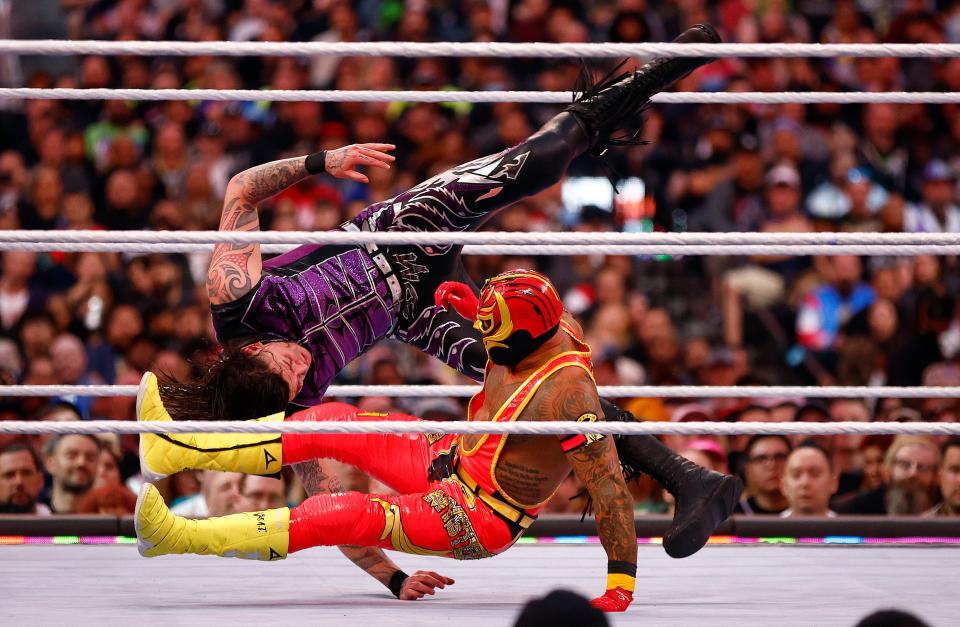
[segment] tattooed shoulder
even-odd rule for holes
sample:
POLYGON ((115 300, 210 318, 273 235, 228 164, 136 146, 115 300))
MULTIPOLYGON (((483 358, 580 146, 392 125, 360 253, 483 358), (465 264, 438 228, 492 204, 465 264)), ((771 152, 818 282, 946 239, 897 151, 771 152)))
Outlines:
POLYGON ((547 380, 538 390, 534 399, 535 410, 532 419, 543 421, 575 421, 585 413, 593 413, 600 415, 600 405, 595 384, 581 369, 572 367, 562 370, 547 380))

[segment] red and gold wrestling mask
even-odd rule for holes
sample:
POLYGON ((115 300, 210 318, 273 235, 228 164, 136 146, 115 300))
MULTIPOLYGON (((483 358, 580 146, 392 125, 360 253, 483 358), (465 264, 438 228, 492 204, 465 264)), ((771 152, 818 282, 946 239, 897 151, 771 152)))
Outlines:
POLYGON ((502 273, 486 281, 477 300, 469 287, 462 283, 446 282, 440 285, 436 292, 436 302, 439 306, 452 307, 464 318, 475 321, 474 326, 482 335, 490 360, 496 364, 513 367, 538 348, 557 331, 563 312, 563 305, 555 288, 546 276, 534 271, 518 269, 502 273))

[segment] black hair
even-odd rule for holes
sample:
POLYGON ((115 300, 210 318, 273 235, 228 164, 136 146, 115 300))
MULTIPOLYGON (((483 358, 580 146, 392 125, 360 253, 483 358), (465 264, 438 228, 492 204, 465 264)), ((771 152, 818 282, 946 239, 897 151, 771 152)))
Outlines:
POLYGON ((76 436, 85 438, 94 443, 97 449, 98 453, 104 448, 103 442, 93 434, 77 433, 61 433, 55 435, 49 440, 44 445, 42 453, 45 458, 55 454, 61 441, 67 437, 76 436))
POLYGON ((916 616, 907 612, 896 609, 883 609, 875 612, 865 617, 857 623, 856 627, 928 627, 928 624, 916 616))
POLYGON ((82 413, 76 404, 63 400, 59 400, 55 402, 47 405, 37 412, 35 419, 38 420, 44 420, 48 417, 58 412, 65 410, 75 414, 77 420, 82 419, 82 413))
POLYGON ((0 455, 10 454, 25 451, 28 453, 34 464, 36 470, 39 472, 43 472, 43 467, 38 454, 35 449, 25 442, 20 441, 16 441, 7 445, 0 449, 0 455))
POLYGON ((810 449, 815 450, 822 454, 826 460, 830 471, 833 472, 834 468, 833 460, 831 454, 822 446, 812 439, 808 439, 803 441, 794 448, 793 451, 804 449, 810 449))
POLYGON ((946 441, 942 446, 941 451, 941 459, 946 456, 947 452, 950 448, 960 448, 960 436, 953 436, 946 441))
POLYGON ((567 590, 557 589, 545 596, 532 599, 525 604, 515 622, 513 627, 530 627, 542 625, 577 625, 581 627, 606 627, 609 623, 604 613, 600 610, 591 606, 589 600, 578 593, 567 590))
POLYGON ((270 369, 261 359, 243 352, 242 348, 233 348, 224 351, 218 358, 202 366, 199 380, 191 382, 179 382, 166 375, 161 376, 160 391, 166 408, 175 420, 248 420, 262 417, 281 411, 286 407, 289 397, 289 386, 281 375, 270 369))
POLYGON ((793 446, 789 439, 785 435, 779 434, 754 434, 748 441, 743 451, 748 459, 753 447, 761 440, 769 438, 778 439, 782 441, 786 444, 788 452, 792 452, 793 446))

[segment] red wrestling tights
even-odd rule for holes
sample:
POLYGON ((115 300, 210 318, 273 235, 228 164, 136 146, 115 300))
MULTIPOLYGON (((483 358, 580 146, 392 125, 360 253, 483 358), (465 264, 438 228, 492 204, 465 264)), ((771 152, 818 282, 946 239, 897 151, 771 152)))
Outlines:
MULTIPOLYGON (((431 445, 424 434, 283 434, 282 441, 284 464, 292 464, 313 459, 330 458, 349 464, 382 482, 401 494, 424 491, 428 484, 428 471, 436 450, 451 446, 453 436, 447 436, 431 445)), ((419 419, 405 414, 367 414, 350 405, 341 403, 326 403, 296 413, 286 418, 287 421, 346 421, 403 420, 414 421, 419 419)))
POLYGON ((425 492, 402 495, 371 495, 354 492, 315 495, 290 511, 289 549, 291 553, 315 546, 345 545, 374 546, 415 554, 453 557, 457 559, 476 559, 500 553, 515 541, 507 524, 480 501, 468 501, 459 484, 451 481, 431 482, 425 492))
POLYGON ((289 553, 316 546, 327 546, 348 544, 363 546, 379 546, 381 535, 385 528, 385 509, 368 495, 356 492, 324 493, 310 497, 290 512, 289 542, 289 553))

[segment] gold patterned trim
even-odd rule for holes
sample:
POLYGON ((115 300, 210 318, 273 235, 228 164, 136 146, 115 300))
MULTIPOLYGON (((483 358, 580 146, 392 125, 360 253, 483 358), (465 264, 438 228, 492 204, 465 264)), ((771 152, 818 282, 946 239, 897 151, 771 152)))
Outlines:
POLYGON ((492 557, 494 554, 486 550, 480 542, 473 525, 463 507, 452 497, 441 489, 437 489, 423 496, 423 500, 429 504, 440 516, 450 541, 452 556, 459 560, 471 560, 492 557))

